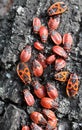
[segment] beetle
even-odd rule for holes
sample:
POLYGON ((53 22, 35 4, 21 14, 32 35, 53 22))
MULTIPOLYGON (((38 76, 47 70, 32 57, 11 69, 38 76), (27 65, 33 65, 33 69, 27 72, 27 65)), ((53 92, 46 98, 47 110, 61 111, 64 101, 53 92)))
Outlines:
POLYGON ((55 99, 58 97, 58 92, 55 86, 55 85, 52 84, 48 82, 46 86, 47 90, 47 93, 50 98, 55 99))
POLYGON ((66 92, 69 97, 74 97, 78 92, 79 86, 79 82, 78 77, 76 73, 72 73, 71 75, 70 73, 70 77, 67 84, 66 88, 66 92))
POLYGON ((38 34, 36 33, 38 33, 41 26, 41 22, 39 18, 37 17, 36 16, 33 20, 33 29, 34 33, 38 34))
POLYGON ((66 82, 69 78, 70 72, 68 71, 61 71, 57 73, 54 75, 54 77, 55 79, 62 82, 66 82))
POLYGON ((48 57, 47 58, 46 60, 47 64, 52 64, 55 60, 56 58, 54 54, 48 57))
POLYGON ((49 26, 50 31, 55 30, 59 27, 60 21, 60 16, 56 16, 55 18, 50 17, 50 18, 48 22, 48 28, 49 26))
POLYGON ((46 92, 45 87, 38 82, 38 80, 32 82, 32 86, 34 87, 34 91, 35 95, 39 98, 42 98, 46 96, 46 92))
POLYGON ((57 45, 60 45, 62 42, 62 38, 60 34, 61 33, 56 32, 58 31, 52 30, 51 33, 51 38, 53 42, 57 45))
POLYGON ((30 130, 29 126, 25 125, 26 126, 22 126, 22 130, 30 130))
POLYGON ((30 60, 31 56, 31 54, 32 50, 30 45, 27 45, 22 51, 20 55, 20 59, 22 62, 26 62, 30 60))
POLYGON ((31 130, 44 130, 42 128, 35 123, 32 123, 31 126, 31 130))
POLYGON ((52 120, 56 118, 56 117, 53 111, 48 109, 43 109, 42 112, 49 120, 52 120))
POLYGON ((57 109, 58 108, 58 104, 57 101, 55 101, 52 99, 48 97, 43 97, 41 100, 41 105, 45 108, 49 109, 53 108, 57 109))
POLYGON ((40 37, 42 42, 45 43, 47 42, 48 34, 48 30, 45 26, 41 26, 39 32, 40 37))
POLYGON ((31 119, 34 123, 39 124, 46 124, 47 122, 43 115, 40 113, 36 111, 35 111, 31 113, 30 116, 31 119))
POLYGON ((44 70, 47 66, 46 59, 46 57, 41 53, 38 54, 38 59, 37 60, 39 61, 43 68, 44 70))
POLYGON ((31 76, 30 71, 26 63, 22 62, 20 62, 17 66, 17 73, 21 80, 26 84, 30 84, 31 82, 31 76))
POLYGON ((34 41, 34 46, 37 50, 42 51, 40 50, 44 50, 44 47, 40 42, 36 41, 35 43, 34 41))
POLYGON ((33 62, 33 72, 36 77, 40 77, 43 73, 43 68, 39 61, 35 59, 33 62))
POLYGON ((33 95, 32 95, 28 89, 24 89, 23 91, 24 95, 24 98, 28 106, 33 106, 35 102, 33 95))
POLYGON ((66 65, 66 61, 64 59, 60 58, 58 59, 56 59, 55 62, 55 70, 58 71, 65 67, 66 65))
POLYGON ((53 4, 52 4, 48 10, 48 15, 51 16, 61 14, 67 10, 67 7, 65 3, 63 2, 57 2, 53 4))
POLYGON ((71 33, 66 33, 65 35, 64 33, 63 40, 64 49, 68 52, 70 51, 73 43, 73 39, 71 33))
POLYGON ((56 54, 66 59, 68 57, 66 52, 62 47, 55 45, 57 46, 53 46, 52 49, 52 51, 56 54))
POLYGON ((52 130, 56 128, 57 124, 57 119, 56 118, 52 120, 48 120, 46 127, 46 130, 52 130))

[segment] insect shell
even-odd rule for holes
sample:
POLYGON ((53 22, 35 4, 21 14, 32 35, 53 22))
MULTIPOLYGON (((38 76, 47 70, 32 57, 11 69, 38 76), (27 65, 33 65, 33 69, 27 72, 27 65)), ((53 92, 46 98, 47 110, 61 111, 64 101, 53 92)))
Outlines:
POLYGON ((30 84, 31 82, 31 76, 30 71, 26 63, 22 62, 20 62, 17 66, 17 73, 21 80, 26 84, 30 84))
POLYGON ((41 26, 41 22, 39 18, 37 17, 36 16, 33 20, 33 29, 34 33, 38 33, 41 26))
POLYGON ((54 75, 55 79, 59 81, 66 82, 68 80, 70 73, 71 72, 65 71, 61 71, 59 72, 54 75))
POLYGON ((46 127, 46 130, 54 130, 56 128, 57 124, 57 119, 56 118, 52 120, 48 120, 46 127))
POLYGON ((31 130, 44 130, 42 128, 35 123, 32 123, 31 126, 31 130))
POLYGON ((61 47, 56 45, 55 47, 54 45, 52 49, 54 53, 64 58, 67 58, 68 57, 66 51, 61 47))
POLYGON ((58 107, 58 103, 52 99, 48 97, 43 97, 41 100, 41 105, 45 108, 49 109, 53 108, 57 109, 58 107))
POLYGON ((36 77, 38 77, 42 75, 43 73, 43 68, 39 61, 35 59, 33 62, 33 72, 36 77))
POLYGON ((48 10, 48 15, 51 16, 61 14, 67 10, 67 7, 64 2, 57 2, 53 4, 53 6, 52 4, 48 10))
POLYGON ((48 109, 43 109, 42 112, 47 118, 52 120, 56 118, 56 117, 53 111, 48 109))
POLYGON ((47 67, 46 58, 42 53, 39 53, 38 56, 38 60, 44 69, 47 67))
POLYGON ((47 90, 47 93, 50 98, 55 99, 58 97, 58 92, 55 86, 52 84, 48 82, 46 86, 47 90))
POLYGON ((55 70, 58 71, 65 67, 66 65, 66 61, 64 59, 60 58, 58 59, 56 59, 55 62, 55 70))
POLYGON ((47 64, 52 64, 55 60, 56 59, 55 55, 52 55, 48 57, 47 58, 46 60, 47 64))
POLYGON ((36 80, 37 81, 33 81, 32 86, 34 87, 34 91, 35 95, 39 98, 42 98, 46 96, 46 94, 45 87, 42 85, 36 80))
POLYGON ((24 95, 24 98, 28 106, 33 106, 35 102, 33 95, 32 95, 28 89, 24 89, 23 91, 24 95))
POLYGON ((59 26, 60 20, 60 16, 58 16, 54 18, 50 17, 49 21, 48 22, 48 26, 50 30, 51 31, 57 29, 59 26))
POLYGON ((31 50, 32 52, 31 46, 27 45, 22 51, 20 55, 20 59, 22 62, 26 62, 30 60, 31 56, 31 50))
POLYGON ((30 116, 31 119, 34 123, 39 124, 46 124, 47 122, 43 115, 40 113, 36 111, 35 111, 31 113, 30 116))
POLYGON ((67 84, 66 88, 66 92, 69 97, 73 97, 74 96, 78 93, 79 85, 78 77, 76 73, 72 73, 74 74, 70 74, 70 77, 67 84))
POLYGON ((71 49, 73 43, 73 39, 71 34, 70 33, 66 33, 65 35, 64 33, 63 40, 64 49, 69 52, 71 49))
POLYGON ((37 41, 38 42, 34 42, 34 46, 36 49, 40 51, 44 49, 44 47, 41 43, 37 41))
POLYGON ((58 130, 57 126, 56 128, 52 129, 54 130, 58 130))
POLYGON ((25 126, 27 125, 23 126, 22 125, 22 130, 30 130, 29 126, 25 126))
POLYGON ((48 36, 48 30, 45 26, 41 26, 39 32, 40 37, 42 42, 45 43, 46 43, 48 36))
POLYGON ((57 45, 60 45, 62 42, 62 38, 60 34, 61 33, 57 33, 59 32, 53 30, 52 32, 51 30, 51 38, 53 42, 57 45))

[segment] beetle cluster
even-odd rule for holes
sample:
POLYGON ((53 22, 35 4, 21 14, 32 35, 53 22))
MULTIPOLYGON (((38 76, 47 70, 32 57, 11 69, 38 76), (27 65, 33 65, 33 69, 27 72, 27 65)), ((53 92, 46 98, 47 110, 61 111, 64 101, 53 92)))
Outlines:
MULTIPOLYGON (((37 129, 44 130, 39 126, 37 125, 39 124, 47 127, 44 129, 49 130, 51 130, 55 128, 56 128, 57 124, 57 119, 53 111, 49 110, 50 109, 56 109, 58 108, 58 104, 56 100, 58 96, 58 92, 54 85, 49 82, 45 85, 47 86, 42 86, 44 85, 40 84, 38 80, 35 81, 34 82, 33 80, 32 85, 34 89, 34 94, 40 99, 41 99, 40 103, 43 108, 46 108, 44 109, 43 109, 41 113, 36 111, 33 111, 30 115, 31 120, 35 123, 32 123, 30 127, 31 127, 32 130, 37 130, 37 129), (34 129, 35 127, 36 129, 34 129)), ((35 102, 34 96, 31 93, 28 89, 24 89, 23 91, 24 95, 24 99, 25 99, 27 105, 29 106, 33 106, 35 102)), ((21 129, 23 130, 27 130, 29 129, 24 129, 25 127, 27 128, 28 126, 25 126, 21 129)))
MULTIPOLYGON (((78 90, 78 86, 79 82, 78 80, 78 76, 74 73, 73 74, 67 71, 61 71, 66 65, 66 60, 71 49, 73 43, 73 39, 71 33, 68 33, 64 34, 63 39, 62 36, 55 30, 58 29, 60 22, 60 14, 61 14, 67 10, 67 7, 64 2, 56 2, 55 4, 51 5, 51 6, 48 10, 48 14, 50 17, 49 21, 48 22, 48 28, 42 25, 40 19, 37 17, 36 16, 33 20, 33 32, 38 35, 40 36, 41 42, 37 41, 35 41, 33 45, 35 49, 36 49, 39 51, 43 51, 44 49, 44 44, 41 43, 47 43, 48 36, 49 34, 49 36, 55 45, 51 48, 53 54, 49 56, 46 58, 43 53, 39 53, 36 60, 35 58, 33 61, 32 68, 33 75, 36 77, 39 77, 43 75, 45 68, 47 68, 48 65, 53 64, 55 63, 54 70, 58 72, 54 75, 54 76, 56 80, 63 82, 67 82, 66 92, 69 97, 75 96, 77 94, 78 90)), ((45 86, 38 82, 40 81, 36 80, 32 80, 30 70, 26 63, 27 62, 31 59, 32 55, 32 47, 29 45, 27 45, 22 51, 20 55, 20 61, 21 61, 17 66, 17 71, 18 75, 25 85, 26 84, 31 84, 34 90, 34 94, 42 101, 40 103, 43 108, 44 108, 41 113, 36 111, 32 112, 30 115, 30 117, 33 122, 30 127, 26 126, 24 126, 23 125, 22 130, 30 130, 42 130, 44 129, 37 125, 39 124, 45 126, 45 130, 57 130, 57 119, 53 111, 48 109, 56 108, 55 109, 59 108, 58 107, 58 103, 56 100, 58 96, 58 92, 54 85, 52 83, 48 82, 45 86)), ((31 93, 28 89, 24 89, 23 92, 25 101, 28 106, 33 106, 35 102, 34 96, 31 93)))
MULTIPOLYGON (((32 112, 30 115, 30 117, 34 123, 32 123, 30 127, 31 127, 32 130, 43 130, 43 128, 38 125, 46 125, 46 128, 44 129, 49 130, 57 130, 57 126, 56 128, 57 124, 57 119, 53 111, 48 109, 43 109, 42 112, 42 114, 36 111, 32 112)), ((22 130, 30 130, 29 126, 24 126, 23 125, 22 130)))

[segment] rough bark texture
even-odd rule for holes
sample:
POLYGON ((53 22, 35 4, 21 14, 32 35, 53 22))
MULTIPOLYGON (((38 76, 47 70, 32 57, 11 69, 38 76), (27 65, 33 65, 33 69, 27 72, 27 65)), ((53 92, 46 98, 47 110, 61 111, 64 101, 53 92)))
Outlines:
MULTIPOLYGON (((50 6, 52 4, 60 0, 15 0, 10 3, 10 7, 9 4, 7 0, 4 0, 4 3, 1 2, 0 7, 1 5, 0 14, 0 130, 21 130, 22 125, 26 124, 30 125, 31 121, 29 117, 30 112, 36 110, 41 111, 40 100, 35 97, 36 102, 34 106, 32 107, 28 107, 25 102, 24 99, 23 94, 22 92, 24 88, 28 88, 31 90, 32 94, 34 94, 31 86, 29 85, 24 85, 19 78, 16 71, 16 67, 19 61, 20 61, 19 56, 22 49, 28 44, 32 46, 32 57, 29 63, 28 64, 31 70, 32 75, 33 75, 32 70, 32 60, 38 55, 38 51, 35 50, 33 46, 33 42, 37 40, 37 39, 40 40, 39 36, 34 35, 32 28, 32 24, 33 18, 37 16, 41 19, 42 24, 47 26, 47 22, 49 18, 48 13, 47 15, 47 10, 50 6), (8 6, 8 8, 6 11, 6 6, 8 6), (3 3, 4 5, 2 8, 3 3)), ((59 121, 58 124, 58 130, 81 130, 82 128, 82 68, 81 70, 82 64, 82 1, 80 0, 61 0, 64 1, 68 6, 68 11, 67 11, 61 15, 61 22, 58 31, 63 37, 63 34, 67 32, 71 32, 73 37, 74 42, 72 48, 72 49, 67 60, 67 65, 65 69, 69 70, 71 72, 75 72, 78 74, 80 83, 79 86, 79 91, 77 95, 73 98, 71 98, 67 97, 65 90, 66 84, 62 83, 60 83, 52 78, 53 72, 54 74, 53 67, 49 66, 47 68, 44 72, 43 76, 42 77, 38 79, 42 84, 46 84, 47 81, 53 82, 58 90, 59 94, 59 108, 56 112, 57 117, 59 121)), ((44 54, 46 57, 50 55, 52 53, 51 50, 52 45, 53 47, 53 42, 49 39, 45 46, 45 50, 44 54)))

